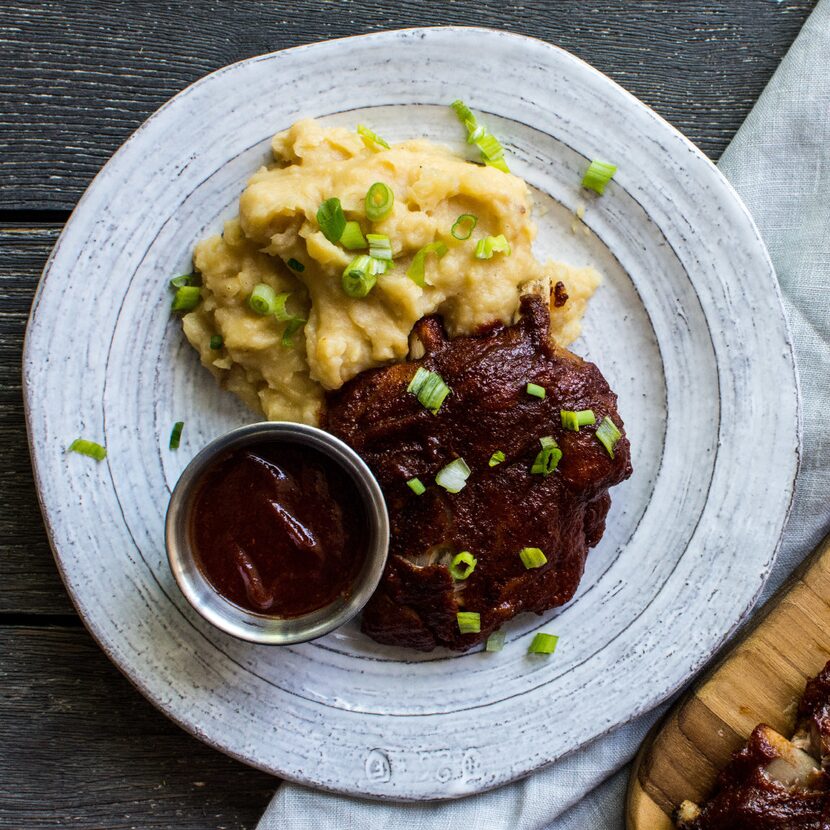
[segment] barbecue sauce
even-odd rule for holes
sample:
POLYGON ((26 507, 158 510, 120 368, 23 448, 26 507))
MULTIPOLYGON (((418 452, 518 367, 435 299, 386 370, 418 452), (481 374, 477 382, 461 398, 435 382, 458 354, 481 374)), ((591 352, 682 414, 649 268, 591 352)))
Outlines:
POLYGON ((275 617, 294 617, 317 610, 348 593, 366 557, 370 526, 359 492, 351 477, 332 459, 311 447, 266 442, 230 451, 205 472, 197 490, 191 515, 191 539, 198 567, 218 593, 244 610, 275 617))

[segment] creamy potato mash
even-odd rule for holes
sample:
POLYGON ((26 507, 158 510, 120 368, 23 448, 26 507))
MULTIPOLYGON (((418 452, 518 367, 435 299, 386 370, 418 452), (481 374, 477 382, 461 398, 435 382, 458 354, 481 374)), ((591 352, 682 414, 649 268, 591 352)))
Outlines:
POLYGON ((363 370, 407 358, 412 325, 425 314, 440 313, 450 336, 466 334, 491 321, 512 322, 523 287, 548 293, 557 281, 563 282, 569 298, 563 307, 552 307, 551 336, 563 346, 577 338, 584 308, 600 279, 592 268, 574 269, 560 263, 536 261, 531 248, 536 229, 531 220, 529 190, 522 179, 494 168, 465 161, 444 147, 425 140, 411 140, 384 149, 343 128, 326 128, 312 120, 303 120, 273 138, 274 164, 255 173, 241 196, 239 218, 226 224, 223 235, 209 238, 196 245, 194 263, 202 278, 202 303, 183 319, 185 335, 223 385, 269 419, 317 423, 324 390, 336 389, 363 370), (348 220, 358 220, 364 233, 386 234, 391 241, 394 263, 365 298, 353 298, 344 293, 340 276, 358 252, 328 241, 315 219, 322 201, 338 197, 348 220), (282 344, 286 323, 250 310, 247 300, 257 283, 291 294, 288 308, 308 321, 293 338, 293 347, 282 344), (376 223, 366 219, 364 196, 374 182, 384 182, 395 193, 392 213, 376 223), (446 255, 426 257, 425 287, 419 287, 406 273, 416 251, 437 240, 447 245, 446 255), (473 255, 478 239, 501 234, 509 241, 511 252, 479 260, 473 255), (454 239, 451 228, 460 214, 474 214, 478 220, 469 240, 454 239), (214 335, 223 337, 222 349, 210 349, 214 335))

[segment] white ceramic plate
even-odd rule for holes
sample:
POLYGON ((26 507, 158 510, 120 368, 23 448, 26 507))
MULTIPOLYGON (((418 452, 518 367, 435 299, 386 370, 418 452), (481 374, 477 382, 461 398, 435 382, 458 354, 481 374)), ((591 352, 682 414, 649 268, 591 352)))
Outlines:
POLYGON ((101 171, 76 208, 45 270, 29 324, 24 368, 30 437, 40 496, 59 567, 83 619, 109 656, 160 709, 205 741, 251 764, 290 779, 341 792, 407 799, 453 798, 522 777, 666 698, 707 659, 746 613, 766 578, 790 503, 798 451, 798 402, 791 350, 771 263, 744 206, 710 162, 676 131, 614 83, 574 57, 542 42, 494 31, 445 28, 383 33, 293 49, 232 65, 190 86, 149 119, 101 171), (314 643, 280 649, 230 640, 202 621, 179 594, 164 559, 163 516, 171 488, 190 457, 209 439, 255 417, 215 385, 169 314, 168 276, 188 270, 192 244, 231 216, 246 178, 267 158, 271 134, 310 114, 343 126, 366 122, 391 141, 423 135, 463 148, 459 125, 446 105, 458 96, 479 112, 506 147, 512 169, 534 186, 539 210, 539 254, 600 268, 606 281, 592 302, 576 351, 597 362, 615 390, 633 449, 634 477, 615 490, 605 538, 590 556, 578 598, 544 618, 522 616, 508 627, 508 644, 501 654, 422 654, 376 645, 352 626, 314 643), (581 174, 593 156, 616 161, 620 170, 601 200, 579 189, 581 174), (550 660, 525 655, 533 631, 543 628, 560 636, 559 650, 550 660), (78 435, 105 443, 110 455, 101 464, 63 450, 78 435), (582 202, 591 234, 572 233, 573 211, 582 202), (181 450, 166 449, 175 420, 186 421, 181 450))

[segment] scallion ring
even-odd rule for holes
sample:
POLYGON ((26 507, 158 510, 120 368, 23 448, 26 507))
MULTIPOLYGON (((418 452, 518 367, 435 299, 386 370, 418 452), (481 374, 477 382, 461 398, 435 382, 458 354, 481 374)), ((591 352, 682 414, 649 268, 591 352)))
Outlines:
POLYGON ((248 299, 248 305, 254 312, 261 315, 265 315, 273 313, 276 309, 279 302, 277 293, 271 286, 265 283, 260 283, 256 285, 248 299))
POLYGON ((224 344, 223 337, 220 335, 213 335, 210 339, 210 349, 215 351, 222 349, 224 344))
POLYGON ((477 559, 468 551, 462 551, 453 557, 449 567, 450 573, 453 578, 458 581, 464 581, 472 574, 477 564, 477 559))
POLYGON ((180 441, 183 428, 184 422, 180 421, 175 423, 172 429, 169 441, 169 449, 178 449, 180 445, 180 441))
POLYGON ((475 257, 478 259, 491 259, 495 253, 511 254, 511 247, 503 233, 496 236, 486 236, 477 241, 475 251, 475 257))
POLYGON ((607 162, 596 159, 592 160, 582 180, 582 186, 587 189, 593 190, 600 195, 603 195, 606 185, 610 182, 617 170, 616 166, 607 162))
POLYGON ((361 298, 366 297, 375 285, 377 280, 373 263, 373 258, 367 255, 359 255, 344 269, 341 280, 342 288, 347 295, 353 298, 361 298))
POLYGON ((379 147, 386 149, 390 149, 390 145, 382 138, 363 124, 357 124, 357 131, 366 146, 370 149, 375 150, 379 147))
POLYGON ((392 248, 391 241, 387 235, 383 234, 378 234, 370 233, 366 235, 366 241, 369 246, 369 255, 376 259, 388 261, 392 261, 392 248))
POLYGON ((288 259, 286 263, 288 266, 290 268, 296 272, 303 272, 305 269, 305 265, 298 260, 292 257, 288 259))
POLYGON ((356 220, 347 221, 343 232, 340 238, 340 242, 347 250, 355 250, 367 248, 367 241, 363 234, 360 224, 356 220))
POLYGON ((544 387, 540 385, 533 383, 528 383, 526 386, 526 391, 528 395, 543 399, 546 397, 546 391, 544 387))
POLYGON ((528 649, 528 654, 534 654, 549 655, 554 653, 556 649, 558 641, 558 636, 549 634, 542 632, 535 633, 535 635, 528 649))
POLYGON ((192 285, 193 279, 193 274, 186 274, 184 275, 177 276, 171 279, 169 284, 171 288, 176 289, 186 286, 192 285))
POLYGON ((547 558, 541 549, 534 547, 525 547, 520 550, 519 554, 520 558, 526 569, 535 569, 540 567, 547 563, 547 558))
POLYGON ((537 474, 546 477, 555 471, 563 456, 562 452, 558 447, 554 439, 549 435, 540 439, 540 443, 542 448, 535 458, 531 468, 531 474, 537 474))
POLYGON ((409 267, 406 272, 408 277, 419 286, 423 288, 426 287, 425 268, 426 257, 433 252, 439 260, 449 251, 446 244, 440 241, 435 241, 423 247, 415 254, 409 267))
POLYGON ((578 411, 560 410, 560 417, 563 428, 571 431, 578 432, 581 426, 593 425, 596 421, 593 410, 582 410, 578 411))
POLYGON ((466 213, 460 215, 453 224, 451 230, 451 234, 455 239, 463 241, 469 239, 477 223, 477 216, 466 213))
POLYGON ((485 651, 490 652, 498 652, 502 650, 505 642, 505 632, 498 630, 490 634, 486 642, 485 651))
POLYGON ((446 398, 452 391, 439 374, 428 370, 423 367, 419 367, 406 390, 415 395, 420 403, 434 414, 437 414, 446 398))
POLYGON ((505 453, 500 450, 496 450, 491 456, 488 463, 491 468, 498 465, 505 461, 505 453))
POLYGON ((346 219, 339 198, 333 197, 324 201, 320 206, 316 215, 318 225, 326 238, 331 242, 337 244, 340 240, 346 225, 346 219))
POLYGON ((281 339, 282 346, 286 348, 294 348, 294 336, 306 322, 306 320, 298 317, 292 317, 287 323, 281 339))
POLYGON ((476 633, 480 633, 481 627, 479 612, 457 612, 457 623, 461 634, 476 633))
POLYGON ((95 442, 85 439, 77 438, 69 445, 68 450, 69 451, 84 455, 92 458, 100 462, 106 457, 107 452, 105 447, 95 442))
POLYGON ((201 298, 201 289, 197 286, 182 286, 177 289, 171 305, 172 312, 188 312, 196 308, 201 298))
POLYGON ((454 460, 442 468, 436 475, 435 482, 448 492, 454 494, 459 492, 465 487, 471 471, 464 459, 459 457, 454 460))
POLYGON ((419 478, 415 477, 406 482, 407 486, 412 490, 412 492, 419 496, 423 494, 426 490, 426 488, 420 480, 419 478))
POLYGON ((394 203, 394 194, 391 188, 386 184, 382 182, 375 182, 369 189, 366 195, 364 202, 366 214, 369 219, 374 222, 379 221, 386 217, 392 210, 394 203))
POLYGON ((601 442, 612 459, 615 457, 614 450, 618 442, 622 436, 620 431, 609 417, 605 416, 596 430, 595 435, 597 439, 601 442))

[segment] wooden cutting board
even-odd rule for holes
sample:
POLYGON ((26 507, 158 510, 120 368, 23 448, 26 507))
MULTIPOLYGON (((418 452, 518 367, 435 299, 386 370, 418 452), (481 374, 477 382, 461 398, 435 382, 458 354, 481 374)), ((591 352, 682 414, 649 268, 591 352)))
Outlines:
POLYGON ((634 763, 629 785, 626 812, 627 830, 671 830, 673 812, 684 798, 700 803, 707 797, 717 775, 758 723, 764 722, 789 738, 793 731, 797 705, 808 679, 818 673, 830 658, 830 540, 829 536, 777 594, 764 606, 757 622, 647 736, 634 763))

